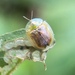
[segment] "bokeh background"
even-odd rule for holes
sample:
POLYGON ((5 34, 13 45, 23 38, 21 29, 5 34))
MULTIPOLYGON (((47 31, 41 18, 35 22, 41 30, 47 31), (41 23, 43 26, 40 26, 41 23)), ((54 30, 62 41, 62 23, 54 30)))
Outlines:
POLYGON ((41 18, 47 21, 51 26, 54 32, 56 41, 56 44, 48 53, 46 62, 47 66, 47 71, 44 71, 44 68, 42 63, 36 62, 36 63, 32 61, 27 60, 25 61, 21 64, 20 65, 17 69, 18 70, 14 71, 13 75, 75 75, 75 0, 0 0, 0 35, 4 34, 5 33, 19 29, 25 27, 25 26, 28 21, 23 18, 22 16, 24 16, 24 15, 29 18, 31 18, 31 13, 32 9, 34 12, 34 16, 33 16, 34 18, 37 17, 41 18))

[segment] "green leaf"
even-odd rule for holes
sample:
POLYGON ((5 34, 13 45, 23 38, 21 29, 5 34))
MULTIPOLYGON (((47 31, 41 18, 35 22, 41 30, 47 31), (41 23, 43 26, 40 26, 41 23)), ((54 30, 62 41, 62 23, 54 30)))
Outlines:
POLYGON ((27 60, 25 59, 36 61, 34 62, 38 61, 44 63, 45 67, 46 70, 46 63, 45 65, 46 56, 47 52, 43 52, 38 50, 31 46, 27 46, 26 44, 29 40, 26 39, 26 37, 25 33, 26 35, 25 30, 24 28, 22 29, 20 29, 16 31, 5 34, 1 36, 0 37, 0 71, 1 75, 9 75, 13 73, 13 72, 16 68, 22 61, 27 60))

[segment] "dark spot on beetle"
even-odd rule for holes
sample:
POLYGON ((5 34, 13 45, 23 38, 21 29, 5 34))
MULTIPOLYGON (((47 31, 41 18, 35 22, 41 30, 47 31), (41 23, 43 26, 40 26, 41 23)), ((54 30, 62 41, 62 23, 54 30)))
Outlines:
MULTIPOLYGON (((31 39, 36 43, 38 47, 42 48, 46 48, 46 46, 48 46, 50 42, 51 39, 47 36, 47 34, 40 33, 42 32, 37 30, 35 32, 34 30, 31 34, 31 39)), ((41 29, 40 28, 40 30, 41 30, 41 29)))
POLYGON ((53 43, 54 44, 57 42, 54 40, 53 43))

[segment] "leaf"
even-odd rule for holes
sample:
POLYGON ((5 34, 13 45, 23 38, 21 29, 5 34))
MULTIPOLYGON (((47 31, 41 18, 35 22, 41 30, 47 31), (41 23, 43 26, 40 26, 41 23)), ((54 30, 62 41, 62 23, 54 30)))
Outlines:
POLYGON ((33 47, 29 45, 30 46, 27 45, 28 41, 25 34, 26 34, 25 29, 23 28, 21 29, 19 29, 19 30, 8 33, 1 36, 0 37, 0 74, 3 75, 12 75, 13 71, 16 69, 19 64, 21 64, 22 61, 27 60, 25 59, 36 61, 34 62, 38 61, 44 63, 45 67, 46 70, 45 59, 46 61, 46 56, 47 52, 45 52, 38 50, 33 47))

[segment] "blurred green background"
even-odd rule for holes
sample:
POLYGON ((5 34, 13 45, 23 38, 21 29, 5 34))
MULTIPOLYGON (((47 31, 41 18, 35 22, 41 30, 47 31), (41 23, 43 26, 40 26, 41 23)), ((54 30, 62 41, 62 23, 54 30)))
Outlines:
POLYGON ((27 60, 22 63, 17 69, 18 70, 14 71, 13 75, 75 75, 75 0, 38 0, 40 1, 36 0, 0 0, 0 35, 1 35, 8 32, 19 29, 25 27, 25 26, 28 21, 23 18, 22 16, 24 15, 29 18, 31 17, 31 12, 33 9, 34 13, 34 18, 37 17, 41 18, 47 21, 51 26, 54 32, 56 41, 56 44, 48 53, 46 62, 47 66, 47 71, 44 71, 44 68, 42 63, 36 62, 36 63, 32 61, 27 60))

